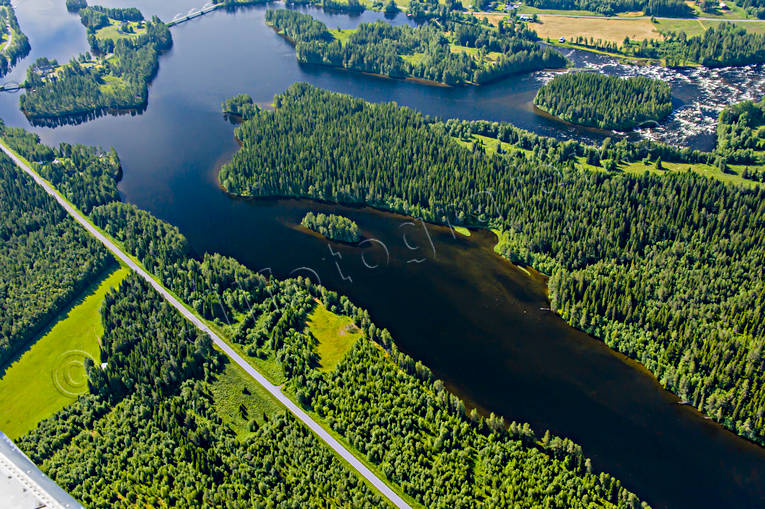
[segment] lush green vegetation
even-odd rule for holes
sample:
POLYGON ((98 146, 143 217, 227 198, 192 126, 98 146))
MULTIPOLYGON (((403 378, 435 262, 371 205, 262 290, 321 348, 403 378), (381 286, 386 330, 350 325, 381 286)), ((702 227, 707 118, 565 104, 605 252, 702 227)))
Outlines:
POLYGON ((103 332, 99 310, 106 292, 117 285, 128 273, 128 269, 116 269, 80 295, 70 309, 62 312, 59 320, 39 339, 12 364, 0 372, 0 408, 4 409, 0 426, 4 433, 14 439, 33 429, 39 421, 49 417, 76 399, 78 395, 88 392, 87 378, 84 366, 85 357, 99 358, 99 338, 103 332))
POLYGON ((360 231, 358 225, 352 220, 343 216, 332 214, 326 215, 322 213, 315 214, 309 211, 301 221, 301 225, 322 235, 330 239, 345 242, 354 243, 359 241, 361 237, 360 231))
POLYGON ((257 107, 253 102, 252 98, 247 94, 240 94, 238 95, 226 100, 222 104, 222 111, 226 116, 236 120, 246 120, 252 117, 257 107))
MULTIPOLYGON (((762 272, 765 268, 763 189, 748 190, 686 173, 632 175, 615 172, 593 172, 574 169, 578 144, 551 141, 531 147, 534 151, 490 155, 463 147, 450 137, 461 124, 445 125, 393 104, 372 104, 298 83, 275 98, 276 112, 260 111, 236 130, 243 147, 219 173, 220 183, 231 193, 244 196, 290 195, 353 203, 364 203, 437 221, 480 226, 492 224, 505 231, 499 250, 507 257, 551 274, 550 295, 553 308, 571 323, 644 364, 668 388, 727 427, 753 440, 765 443, 765 390, 762 349, 765 336, 762 272), (347 157, 334 157, 340 149, 347 157)), ((660 146, 644 145, 624 150, 663 150, 660 146)), ((600 155, 617 153, 610 143, 600 148, 600 155)), ((507 127, 503 136, 519 135, 507 127)))
POLYGON ((137 8, 108 8, 100 6, 90 6, 81 9, 79 12, 82 24, 87 27, 89 31, 94 31, 110 24, 111 20, 122 21, 141 21, 144 19, 142 14, 137 8))
POLYGON ((523 3, 536 7, 545 9, 589 11, 610 15, 622 12, 633 12, 642 11, 647 15, 667 17, 689 17, 693 15, 693 10, 681 0, 527 0, 523 3))
MULTIPOLYGON (((87 365, 92 394, 84 396, 17 442, 48 475, 88 507, 133 507, 138 506, 317 507, 329 504, 358 507, 381 507, 383 503, 309 432, 290 417, 270 406, 264 408, 265 414, 249 416, 249 436, 240 440, 228 424, 228 404, 220 395, 247 388, 225 365, 221 355, 213 350, 209 338, 198 333, 145 282, 133 274, 124 281, 118 290, 107 294, 102 311, 105 332, 101 357, 106 367, 87 365)), ((243 402, 247 412, 259 408, 250 404, 255 395, 243 402)))
POLYGON ((69 12, 78 12, 83 8, 87 7, 87 0, 66 0, 66 7, 69 12))
POLYGON ((16 63, 27 55, 31 48, 27 37, 21 30, 12 5, 9 0, 0 0, 0 34, 3 34, 0 38, 0 76, 5 76, 16 63))
POLYGON ((97 115, 109 110, 140 108, 146 106, 148 94, 147 86, 157 71, 159 54, 171 47, 172 41, 168 27, 155 17, 150 21, 142 21, 142 14, 135 9, 110 9, 98 7, 86 7, 80 11, 82 22, 87 27, 88 39, 93 55, 88 52, 63 65, 45 58, 39 58, 27 71, 27 92, 20 97, 20 107, 28 117, 38 123, 76 122, 89 115, 97 115))
POLYGON ((295 44, 297 57, 300 62, 334 66, 357 71, 374 73, 397 78, 417 78, 450 85, 459 85, 467 83, 482 83, 503 77, 509 74, 565 66, 568 61, 554 50, 542 47, 535 43, 535 34, 519 25, 504 22, 498 31, 483 25, 444 21, 442 25, 425 25, 414 28, 405 25, 394 26, 384 22, 363 23, 356 29, 340 38, 338 34, 328 31, 325 25, 308 15, 289 10, 269 10, 266 14, 267 23, 295 44))
POLYGON ((0 254, 0 357, 0 365, 5 365, 15 352, 19 351, 80 293, 109 265, 115 262, 103 247, 72 221, 56 202, 26 176, 18 171, 13 163, 3 155, 0 159, 0 254))
POLYGON ((258 383, 238 365, 227 359, 223 359, 224 367, 210 386, 217 412, 223 421, 236 432, 238 437, 243 440, 249 437, 272 416, 282 412, 281 404, 262 386, 258 383))
POLYGON ((331 312, 320 302, 315 307, 307 316, 307 325, 310 332, 317 341, 317 352, 321 369, 330 373, 361 337, 360 329, 346 316, 339 315, 331 312))
POLYGON ((729 106, 722 111, 718 119, 716 151, 726 157, 727 161, 743 163, 765 164, 765 99, 758 103, 747 101, 729 106))
POLYGON ((39 137, 20 128, 0 127, 0 133, 7 144, 34 165, 36 171, 53 185, 71 202, 87 215, 93 207, 120 199, 117 184, 122 175, 119 158, 113 149, 107 152, 95 147, 63 143, 54 148, 39 144, 39 137))
POLYGON ((574 72, 559 75, 539 89, 534 101, 537 107, 571 123, 604 129, 630 129, 647 121, 660 121, 672 112, 672 101, 669 84, 663 81, 642 77, 621 78, 598 73, 574 72))

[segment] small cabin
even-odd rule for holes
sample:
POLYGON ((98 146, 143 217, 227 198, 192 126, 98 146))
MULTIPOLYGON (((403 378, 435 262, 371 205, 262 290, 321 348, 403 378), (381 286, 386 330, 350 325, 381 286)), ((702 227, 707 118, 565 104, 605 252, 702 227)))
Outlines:
POLYGON ((724 2, 720 2, 719 7, 722 10, 727 10, 729 9, 728 5, 724 2))

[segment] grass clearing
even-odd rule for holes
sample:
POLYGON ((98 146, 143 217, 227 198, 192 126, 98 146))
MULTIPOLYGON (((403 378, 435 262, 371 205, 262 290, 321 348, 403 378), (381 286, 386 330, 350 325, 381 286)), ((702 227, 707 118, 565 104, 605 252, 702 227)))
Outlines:
POLYGON ((114 19, 110 19, 110 24, 96 31, 96 38, 101 40, 110 39, 114 40, 136 38, 141 35, 146 33, 145 22, 129 22, 125 23, 130 31, 122 31, 123 22, 114 19))
POLYGON ((88 390, 84 366, 84 357, 89 356, 98 363, 100 356, 99 340, 103 333, 100 312, 101 304, 107 291, 117 286, 129 273, 129 269, 120 267, 89 287, 46 333, 15 361, 10 365, 0 381, 0 405, 3 417, 0 421, 0 429, 14 440, 35 427, 38 422, 66 406, 88 390))
POLYGON ((237 364, 226 358, 226 364, 223 371, 211 385, 211 389, 217 412, 226 424, 234 430, 240 439, 245 439, 252 434, 249 429, 249 422, 254 419, 259 425, 263 424, 266 416, 270 416, 284 409, 280 403, 264 388, 251 377, 237 364))
POLYGON ((471 232, 466 227, 460 226, 454 226, 453 229, 458 233, 464 236, 469 237, 471 236, 471 232))
MULTIPOLYGON (((690 170, 702 176, 719 180, 723 182, 734 184, 746 187, 753 187, 763 185, 758 182, 746 179, 741 176, 745 167, 749 167, 752 170, 765 170, 765 166, 747 165, 729 165, 730 170, 734 173, 725 173, 715 166, 704 164, 697 164, 666 162, 662 162, 663 170, 657 169, 655 162, 645 163, 641 161, 627 163, 621 163, 618 169, 628 174, 639 175, 647 172, 658 175, 665 175, 671 172, 685 171, 690 170)), ((578 167, 592 171, 605 171, 603 167, 592 166, 586 163, 583 157, 578 157, 578 167)))
POLYGON ((328 32, 336 39, 340 41, 343 46, 345 46, 352 35, 357 29, 328 29, 328 32))
POLYGON ((336 314, 330 311, 321 303, 318 303, 309 315, 307 323, 310 331, 318 341, 317 350, 320 360, 320 371, 331 372, 339 362, 362 335, 362 333, 349 317, 336 314))

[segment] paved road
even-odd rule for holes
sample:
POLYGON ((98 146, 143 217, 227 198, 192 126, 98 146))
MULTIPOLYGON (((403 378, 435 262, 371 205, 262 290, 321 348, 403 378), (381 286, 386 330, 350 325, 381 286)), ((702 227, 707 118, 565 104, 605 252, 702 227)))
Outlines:
POLYGON ((125 253, 92 225, 72 206, 56 193, 53 188, 17 156, 3 145, 0 145, 1 149, 14 161, 16 165, 28 174, 49 194, 81 225, 118 258, 142 277, 174 307, 198 328, 208 334, 219 348, 286 407, 297 418, 371 483, 394 505, 399 508, 412 508, 394 492, 379 478, 307 414, 295 404, 281 391, 280 387, 271 383, 240 356, 200 319, 186 308, 163 286, 157 282, 125 253))

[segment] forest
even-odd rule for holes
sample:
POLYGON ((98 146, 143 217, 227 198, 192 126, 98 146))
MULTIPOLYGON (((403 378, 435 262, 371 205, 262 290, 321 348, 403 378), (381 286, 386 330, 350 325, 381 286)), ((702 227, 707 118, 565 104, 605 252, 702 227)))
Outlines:
POLYGON ((0 158, 0 366, 4 365, 53 319, 66 306, 107 268, 115 263, 110 254, 71 219, 61 207, 3 154, 0 158))
POLYGON ((204 317, 220 325, 247 355, 264 362, 276 362, 299 404, 315 411, 336 431, 417 501, 429 507, 457 507, 517 503, 523 505, 539 500, 551 507, 583 507, 591 503, 597 506, 641 507, 639 500, 610 475, 592 473, 591 464, 574 442, 547 434, 537 436, 527 424, 507 423, 499 416, 481 417, 474 411, 468 414, 464 404, 432 377, 428 368, 398 351, 389 332, 372 324, 368 312, 353 305, 348 299, 302 278, 281 281, 254 273, 231 259, 208 253, 202 261, 187 258, 184 238, 177 229, 128 204, 114 203, 95 209, 91 217, 157 274, 163 282, 204 317), (318 298, 332 312, 351 316, 368 339, 359 343, 333 373, 325 374, 319 371, 314 339, 305 329, 306 318, 318 298))
POLYGON ((240 196, 292 196, 375 206, 434 221, 480 227, 493 226, 503 232, 497 250, 512 261, 529 265, 551 276, 550 296, 553 309, 570 323, 645 365, 664 386, 728 428, 752 440, 765 444, 765 384, 763 380, 765 332, 762 273, 765 268, 765 202, 762 188, 744 189, 683 171, 664 175, 631 175, 618 172, 592 172, 572 168, 576 145, 563 143, 529 153, 485 154, 456 143, 446 126, 409 109, 390 104, 375 104, 297 83, 275 98, 276 111, 259 111, 235 130, 243 148, 219 172, 219 182, 229 193, 240 196), (340 150, 346 157, 333 157, 340 150))
MULTIPOLYGON (((104 370, 92 363, 88 365, 90 392, 18 440, 18 444, 52 479, 88 507, 178 506, 183 507, 319 507, 331 503, 349 507, 382 507, 385 502, 353 474, 305 428, 284 412, 260 416, 251 416, 247 440, 240 440, 223 417, 211 387, 222 374, 225 358, 213 349, 210 339, 193 328, 145 282, 133 274, 106 297, 101 311, 105 330, 101 361, 107 364, 104 370)), ((243 386, 230 388, 242 392, 243 386)))
POLYGON ((724 156, 728 161, 749 164, 765 164, 765 98, 758 103, 751 101, 746 101, 729 106, 722 110, 718 118, 716 152, 724 156))
POLYGON ((253 116, 257 108, 250 96, 246 94, 241 94, 225 100, 222 104, 221 108, 223 113, 226 117, 236 121, 247 120, 253 116))
POLYGON ((539 108, 570 123, 610 130, 621 130, 630 129, 649 121, 659 122, 672 112, 672 98, 669 84, 663 81, 640 76, 625 78, 590 72, 572 72, 558 75, 539 89, 533 103, 539 108))
POLYGON ((354 243, 359 241, 361 237, 360 231, 358 225, 351 219, 339 215, 308 212, 301 221, 301 225, 322 235, 330 239, 343 242, 354 243))
POLYGON ((77 13, 83 8, 87 7, 87 0, 66 0, 66 7, 69 12, 77 13))
POLYGON ((109 24, 111 19, 119 21, 141 21, 144 19, 142 14, 137 8, 108 8, 100 6, 88 6, 81 9, 79 12, 82 24, 90 30, 96 30, 109 24))
POLYGON ((581 10, 592 11, 609 16, 619 13, 643 11, 645 15, 668 17, 693 17, 693 11, 686 3, 679 0, 527 0, 525 3, 531 6, 544 9, 569 10, 581 10))
MULTIPOLYGON (((597 473, 575 443, 496 416, 482 417, 445 389, 424 365, 399 352, 389 332, 374 325, 367 311, 305 278, 280 280, 254 273, 234 260, 214 253, 192 259, 186 239, 176 228, 129 204, 112 201, 92 208, 89 218, 120 242, 181 299, 223 330, 255 362, 274 363, 298 403, 313 411, 411 497, 426 506, 445 507, 487 506, 540 503, 550 507, 642 507, 641 501, 607 473, 597 473), (319 371, 316 340, 306 328, 306 318, 318 300, 331 312, 350 316, 364 335, 333 372, 319 371)), ((18 443, 54 480, 86 504, 101 507, 154 504, 164 499, 180 505, 220 504, 224 498, 249 507, 276 501, 276 506, 324 506, 326 501, 356 507, 378 507, 382 503, 299 424, 281 412, 261 417, 241 411, 236 423, 222 413, 210 389, 220 374, 224 360, 211 348, 210 340, 193 329, 143 281, 132 275, 107 297, 101 310, 105 328, 100 363, 87 364, 90 393, 44 422, 18 443), (244 425, 249 431, 243 439, 232 431, 244 425)), ((34 148, 30 136, 17 135, 15 144, 25 154, 45 156, 55 149, 34 148)))
POLYGON ((81 11, 83 23, 87 28, 89 42, 93 56, 88 52, 63 65, 41 57, 28 69, 26 79, 27 91, 20 96, 20 108, 33 122, 45 124, 71 121, 75 122, 84 116, 98 114, 111 110, 132 109, 145 107, 148 99, 148 84, 153 78, 158 68, 158 55, 172 46, 172 39, 168 27, 156 17, 145 23, 145 32, 135 37, 126 37, 115 39, 98 37, 97 29, 102 25, 100 19, 108 13, 130 20, 143 16, 135 9, 109 9, 94 7, 87 7, 81 11))
POLYGON ((373 73, 396 78, 416 78, 451 85, 480 84, 512 74, 548 68, 558 68, 567 66, 567 60, 556 51, 535 44, 536 34, 519 25, 502 24, 503 29, 495 30, 485 25, 456 23, 445 21, 442 25, 394 26, 384 22, 362 23, 341 41, 325 25, 306 14, 289 10, 269 10, 266 14, 266 22, 295 45, 298 62, 339 67, 355 71, 373 73))
POLYGON ((0 0, 0 22, 4 25, 0 31, 3 35, 3 48, 0 52, 0 78, 8 73, 13 66, 27 55, 31 48, 27 37, 22 31, 17 20, 14 9, 9 0, 0 0), (7 38, 12 38, 9 44, 7 38))

